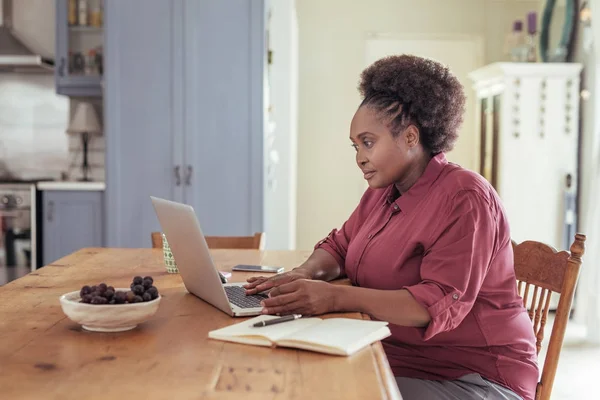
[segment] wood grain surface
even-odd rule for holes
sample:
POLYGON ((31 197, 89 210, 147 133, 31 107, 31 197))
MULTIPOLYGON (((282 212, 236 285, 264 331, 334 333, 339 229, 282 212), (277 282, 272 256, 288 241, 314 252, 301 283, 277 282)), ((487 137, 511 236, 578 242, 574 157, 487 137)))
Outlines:
MULTIPOLYGON (((178 274, 168 274, 162 261, 162 251, 155 249, 111 249, 91 248, 78 251, 0 288, 0 397, 4 399, 129 399, 133 398, 154 399, 402 399, 380 343, 373 344, 350 357, 341 357, 291 349, 258 347, 212 340, 207 337, 208 331, 240 322, 187 292, 178 274), (88 332, 64 316, 60 307, 59 296, 88 284, 106 283, 115 287, 127 287, 135 275, 152 275, 163 298, 157 313, 152 319, 131 331, 119 333, 88 332)), ((239 263, 277 265, 291 269, 307 258, 310 253, 297 251, 265 252, 254 250, 212 250, 213 256, 219 269, 226 272, 239 263)), ((253 273, 234 272, 230 281, 243 281, 253 273)), ((356 312, 342 315, 352 318, 369 318, 356 312)))

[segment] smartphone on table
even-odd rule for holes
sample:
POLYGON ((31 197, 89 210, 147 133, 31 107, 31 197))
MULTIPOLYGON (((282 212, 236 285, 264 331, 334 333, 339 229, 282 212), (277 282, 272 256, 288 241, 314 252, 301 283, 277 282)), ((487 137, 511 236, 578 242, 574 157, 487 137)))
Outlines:
POLYGON ((232 268, 232 271, 246 271, 251 272, 272 273, 280 273, 284 271, 283 267, 268 266, 260 265, 237 265, 232 268))

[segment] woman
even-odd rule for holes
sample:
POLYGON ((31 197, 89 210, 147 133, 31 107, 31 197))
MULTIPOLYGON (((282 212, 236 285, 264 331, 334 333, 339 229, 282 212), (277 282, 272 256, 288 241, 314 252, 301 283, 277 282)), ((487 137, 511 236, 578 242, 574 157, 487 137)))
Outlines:
POLYGON ((444 153, 452 149, 463 117, 465 100, 462 86, 449 70, 437 62, 404 54, 385 58, 374 63, 362 73, 359 89, 364 99, 353 117, 350 129, 350 139, 356 151, 356 161, 369 185, 356 209, 339 230, 335 229, 315 246, 315 250, 306 262, 289 272, 269 279, 262 277, 249 279, 246 287, 248 295, 270 289, 270 298, 264 301, 264 313, 273 314, 299 313, 307 315, 346 311, 359 311, 389 322, 392 335, 382 343, 404 399, 533 399, 538 378, 538 370, 532 325, 517 292, 509 225, 499 197, 489 183, 479 175, 447 161, 444 153), (354 286, 333 285, 326 282, 345 275, 354 286))

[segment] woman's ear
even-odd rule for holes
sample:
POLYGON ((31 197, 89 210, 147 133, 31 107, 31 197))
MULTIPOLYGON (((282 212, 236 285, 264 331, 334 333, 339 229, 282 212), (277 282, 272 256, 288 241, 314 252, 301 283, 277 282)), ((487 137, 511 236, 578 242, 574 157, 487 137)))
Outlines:
POLYGON ((416 126, 411 124, 406 128, 403 136, 406 144, 408 148, 412 148, 416 146, 420 143, 420 133, 417 127, 416 126))

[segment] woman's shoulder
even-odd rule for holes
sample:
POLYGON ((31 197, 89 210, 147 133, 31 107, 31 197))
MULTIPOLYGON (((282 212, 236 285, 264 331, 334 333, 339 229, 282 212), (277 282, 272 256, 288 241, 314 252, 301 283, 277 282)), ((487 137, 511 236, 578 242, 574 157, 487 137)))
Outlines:
POLYGON ((499 202, 499 198, 493 186, 483 176, 476 172, 454 163, 449 162, 446 167, 441 179, 439 187, 446 191, 448 196, 452 198, 460 194, 469 194, 481 197, 488 202, 499 202))

